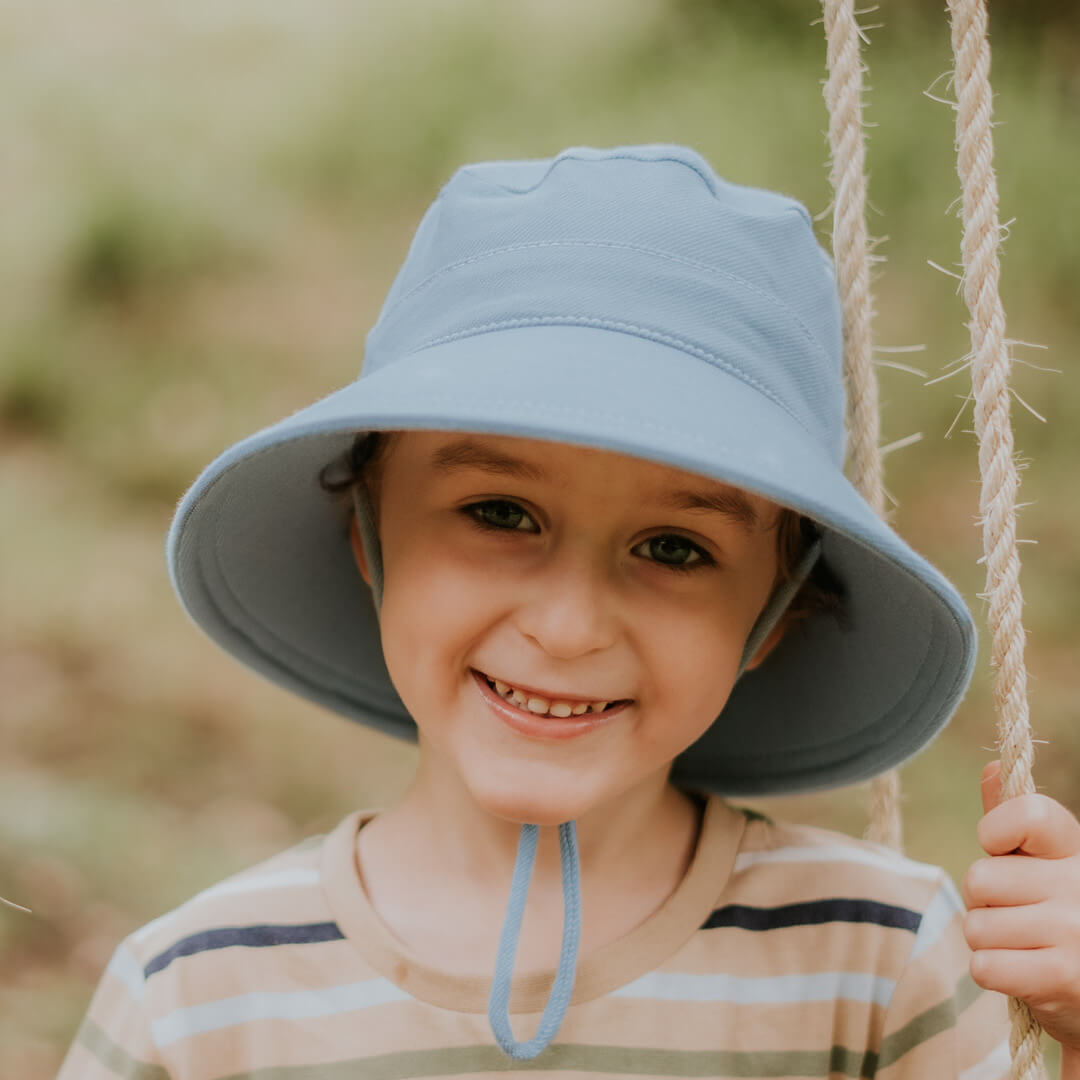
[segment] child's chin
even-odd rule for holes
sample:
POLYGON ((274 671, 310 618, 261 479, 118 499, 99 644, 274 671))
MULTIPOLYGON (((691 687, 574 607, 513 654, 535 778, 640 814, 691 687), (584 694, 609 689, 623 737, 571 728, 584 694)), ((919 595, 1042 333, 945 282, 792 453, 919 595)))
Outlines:
POLYGON ((529 823, 544 826, 556 826, 582 816, 596 801, 586 797, 581 790, 561 792, 549 786, 522 785, 515 788, 511 787, 472 789, 472 795, 480 807, 492 815, 517 824, 529 823))

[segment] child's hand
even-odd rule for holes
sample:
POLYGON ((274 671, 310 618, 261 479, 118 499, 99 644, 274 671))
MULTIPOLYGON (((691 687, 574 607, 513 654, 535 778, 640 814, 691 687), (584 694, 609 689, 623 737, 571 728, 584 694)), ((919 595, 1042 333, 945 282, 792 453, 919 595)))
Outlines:
POLYGON ((978 826, 978 841, 989 856, 972 864, 962 883, 967 912, 963 929, 972 952, 971 973, 977 985, 1025 1000, 1047 1033, 1080 1056, 1080 821, 1062 805, 1044 794, 1018 796, 998 805, 1000 790, 1000 761, 992 762, 983 770, 981 787, 984 815, 978 826))

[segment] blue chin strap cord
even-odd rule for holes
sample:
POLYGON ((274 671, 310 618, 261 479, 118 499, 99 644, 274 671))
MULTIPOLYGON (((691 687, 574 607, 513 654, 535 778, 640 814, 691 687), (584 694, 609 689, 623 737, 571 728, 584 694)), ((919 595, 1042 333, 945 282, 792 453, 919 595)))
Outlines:
POLYGON ((499 942, 494 976, 489 997, 488 1012, 489 1022, 500 1048, 510 1057, 517 1060, 530 1060, 546 1049, 560 1028, 572 995, 580 936, 581 911, 580 906, 579 867, 575 821, 559 824, 564 919, 560 957, 557 974, 534 1037, 526 1042, 517 1042, 511 1029, 509 1011, 513 966, 538 840, 538 825, 522 824, 513 874, 509 901, 499 942))
POLYGON ((775 627, 787 610, 796 593, 808 577, 821 554, 822 541, 819 534, 809 546, 791 576, 775 590, 753 626, 745 644, 736 677, 736 681, 744 673, 762 644, 775 627))
MULTIPOLYGON (((549 1046, 561 1026, 572 996, 581 928, 580 873, 575 821, 559 824, 564 919, 561 951, 557 974, 534 1037, 526 1042, 516 1042, 510 1025, 509 1010, 514 962, 538 843, 539 826, 526 823, 521 828, 508 905, 500 936, 488 1007, 489 1022, 499 1047, 513 1060, 533 1060, 549 1046)), ((777 588, 756 621, 744 647, 737 674, 740 678, 768 635, 773 630, 821 554, 820 537, 811 544, 791 578, 777 588)), ((376 614, 380 611, 383 585, 381 552, 369 497, 359 482, 352 489, 355 512, 367 564, 376 614)))

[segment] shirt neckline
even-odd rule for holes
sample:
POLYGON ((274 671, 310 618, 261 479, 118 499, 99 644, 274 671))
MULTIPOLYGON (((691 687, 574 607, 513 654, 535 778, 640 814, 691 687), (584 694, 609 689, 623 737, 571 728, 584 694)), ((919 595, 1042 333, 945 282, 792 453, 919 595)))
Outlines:
MULTIPOLYGON (((657 968, 693 936, 711 914, 730 877, 746 823, 745 816, 727 805, 720 796, 708 795, 695 852, 681 882, 657 910, 633 930, 579 960, 571 1005, 597 998, 657 968)), ((356 834, 379 811, 365 808, 347 815, 325 839, 321 862, 322 885, 332 914, 345 939, 357 947, 371 967, 412 997, 452 1011, 486 1014, 491 983, 490 977, 453 974, 433 967, 405 947, 382 923, 363 889, 356 858, 356 834)), ((544 1007, 555 977, 555 969, 514 976, 509 1010, 513 1013, 540 1012, 544 1007)))

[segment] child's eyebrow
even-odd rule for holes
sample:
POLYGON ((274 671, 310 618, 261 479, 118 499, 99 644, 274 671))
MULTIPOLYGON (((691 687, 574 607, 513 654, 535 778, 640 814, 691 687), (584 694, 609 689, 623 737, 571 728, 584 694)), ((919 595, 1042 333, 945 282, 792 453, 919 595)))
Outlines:
POLYGON ((449 473, 462 468, 473 468, 493 474, 539 483, 550 480, 547 472, 540 467, 487 447, 471 439, 460 439, 443 446, 432 455, 431 465, 438 472, 449 473))
POLYGON ((666 491, 658 501, 664 507, 677 510, 714 512, 729 518, 749 531, 753 531, 758 526, 759 516, 754 507, 744 495, 735 489, 716 489, 705 491, 686 489, 666 491))
MULTIPOLYGON (((537 483, 550 482, 550 476, 542 467, 493 449, 467 438, 448 443, 432 454, 431 465, 437 472, 445 474, 464 468, 472 468, 492 474, 537 483)), ((749 500, 738 489, 722 487, 710 487, 702 489, 684 489, 666 490, 652 501, 665 509, 717 513, 732 520, 750 532, 759 525, 759 515, 749 500)))

